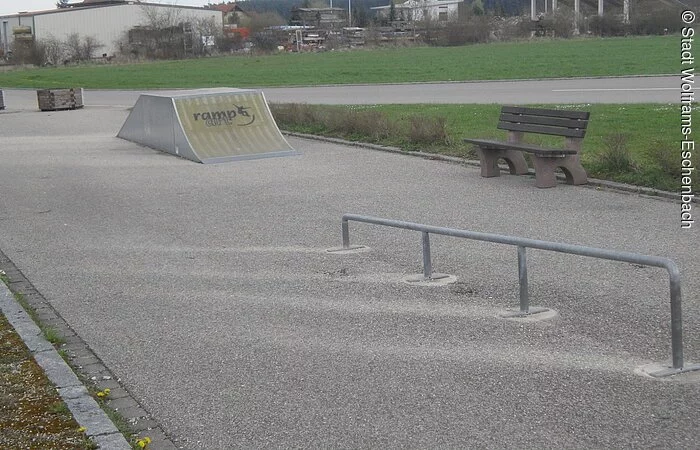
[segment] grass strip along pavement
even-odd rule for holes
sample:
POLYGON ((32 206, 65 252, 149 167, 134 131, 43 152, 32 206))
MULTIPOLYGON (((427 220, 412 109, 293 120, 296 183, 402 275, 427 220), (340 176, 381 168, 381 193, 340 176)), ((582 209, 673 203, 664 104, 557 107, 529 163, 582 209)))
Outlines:
MULTIPOLYGON (((500 105, 387 105, 365 106, 325 106, 294 104, 272 104, 271 109, 279 126, 286 130, 399 147, 406 150, 416 150, 474 159, 476 155, 471 146, 462 142, 464 137, 505 139, 506 133, 496 129, 500 109, 500 105)), ((580 104, 576 105, 529 105, 539 107, 583 110, 592 112, 581 156, 582 162, 589 176, 674 192, 680 191, 681 165, 679 157, 678 128, 679 113, 677 105, 649 104, 580 104)), ((563 144, 557 137, 527 136, 529 142, 537 145, 557 147, 563 144)), ((700 166, 700 158, 694 153, 694 167, 700 166)), ((700 190, 696 181, 694 192, 700 190)))

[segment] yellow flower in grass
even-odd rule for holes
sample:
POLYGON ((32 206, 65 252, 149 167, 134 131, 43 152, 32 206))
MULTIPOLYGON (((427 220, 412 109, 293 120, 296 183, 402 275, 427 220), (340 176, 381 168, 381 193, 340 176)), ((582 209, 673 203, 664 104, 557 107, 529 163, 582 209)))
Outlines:
POLYGON ((149 437, 145 437, 143 438, 138 440, 136 443, 139 448, 145 449, 151 442, 151 438, 149 437))
POLYGON ((87 431, 86 427, 82 426, 80 427, 79 427, 77 431, 80 433, 83 433, 87 431))

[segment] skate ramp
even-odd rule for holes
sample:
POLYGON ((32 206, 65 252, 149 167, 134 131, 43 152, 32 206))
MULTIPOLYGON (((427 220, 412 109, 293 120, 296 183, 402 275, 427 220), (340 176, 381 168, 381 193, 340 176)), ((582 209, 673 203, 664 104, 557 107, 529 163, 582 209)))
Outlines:
POLYGON ((270 157, 298 155, 281 133, 274 120, 261 90, 220 89, 180 91, 176 93, 150 93, 141 95, 126 120, 117 137, 194 161, 206 164, 270 157))

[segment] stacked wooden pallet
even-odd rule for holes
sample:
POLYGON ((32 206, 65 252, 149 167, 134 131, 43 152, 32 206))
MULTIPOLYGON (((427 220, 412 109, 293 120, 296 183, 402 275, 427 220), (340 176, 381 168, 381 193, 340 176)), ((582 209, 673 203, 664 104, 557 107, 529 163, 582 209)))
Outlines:
POLYGON ((66 89, 49 89, 37 90, 38 103, 40 111, 51 111, 73 109, 78 109, 83 107, 83 88, 68 88, 66 89))

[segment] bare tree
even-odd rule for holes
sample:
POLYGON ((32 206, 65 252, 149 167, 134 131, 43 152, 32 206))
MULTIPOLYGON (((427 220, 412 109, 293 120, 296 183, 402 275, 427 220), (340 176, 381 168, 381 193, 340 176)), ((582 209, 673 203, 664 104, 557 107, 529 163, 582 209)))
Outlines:
POLYGON ((78 33, 73 33, 68 36, 64 42, 64 44, 66 51, 66 55, 68 60, 79 61, 81 60, 82 50, 81 46, 80 37, 78 33))
POLYGON ((68 60, 73 61, 88 61, 93 57, 97 49, 104 47, 94 36, 86 36, 81 39, 80 35, 77 33, 73 33, 67 37, 64 43, 65 52, 68 60))
POLYGON ((180 56, 184 54, 186 45, 183 26, 186 22, 182 16, 182 10, 179 8, 164 7, 156 5, 140 5, 145 19, 145 26, 150 30, 149 37, 151 48, 148 49, 147 53, 157 57, 171 58, 180 56))
POLYGON ((99 42, 96 37, 92 36, 84 36, 81 47, 82 51, 81 55, 83 60, 89 60, 95 56, 95 52, 99 49, 105 46, 99 42))
POLYGON ((46 38, 39 41, 43 47, 45 63, 51 65, 57 65, 61 63, 65 58, 66 51, 64 43, 55 37, 50 35, 46 38))
POLYGON ((193 47, 192 45, 193 54, 197 56, 208 54, 223 37, 223 31, 221 25, 213 18, 194 18, 192 21, 192 31, 193 47))

